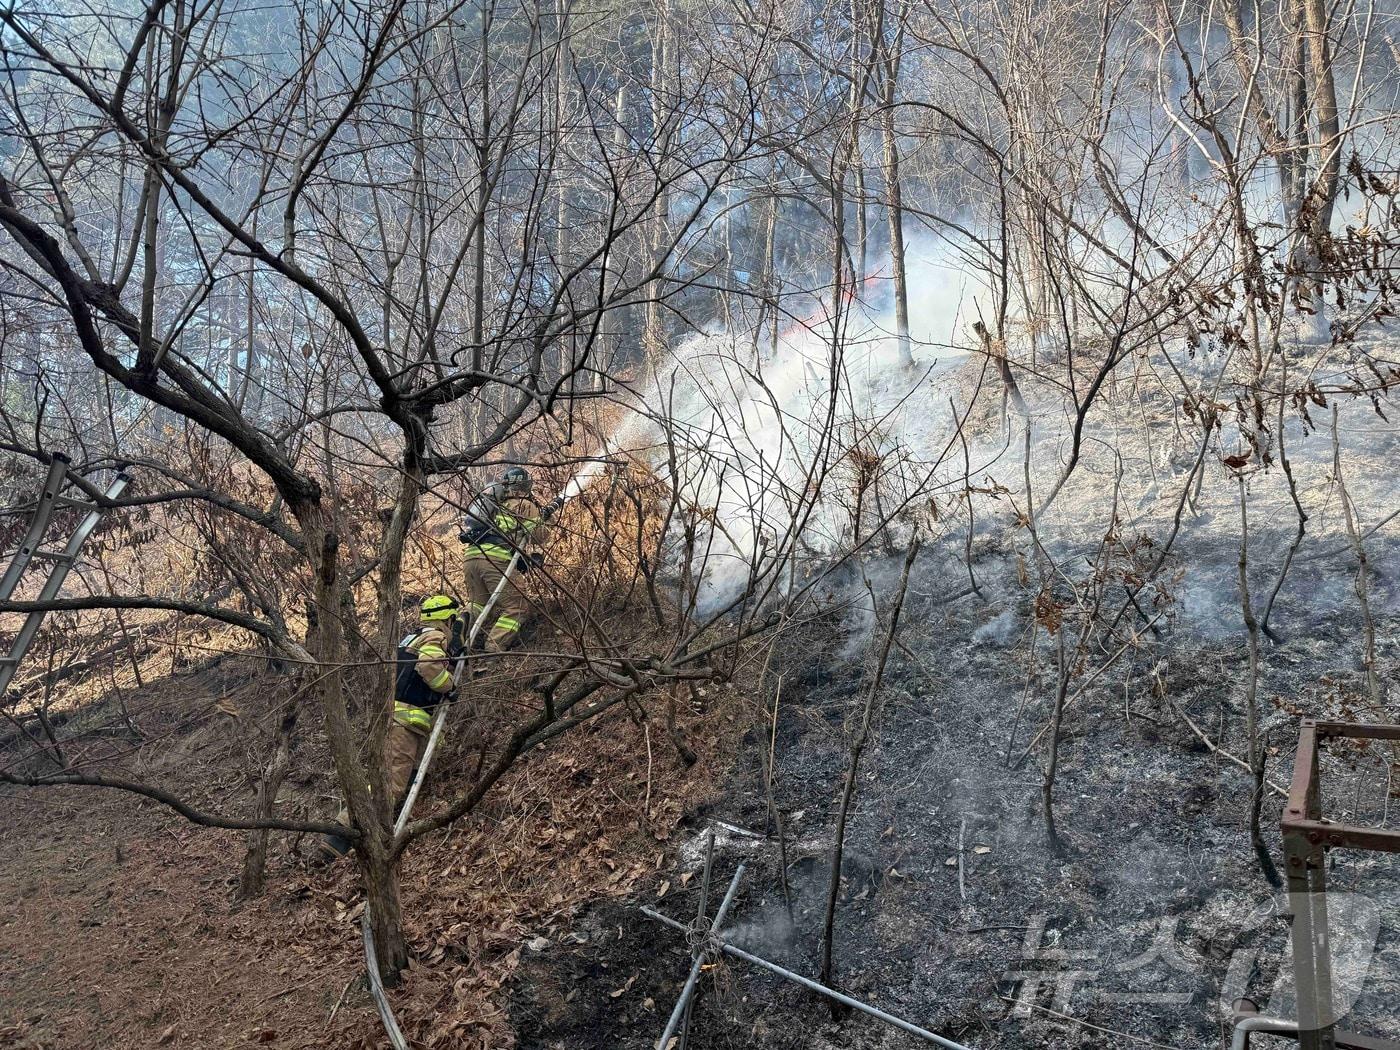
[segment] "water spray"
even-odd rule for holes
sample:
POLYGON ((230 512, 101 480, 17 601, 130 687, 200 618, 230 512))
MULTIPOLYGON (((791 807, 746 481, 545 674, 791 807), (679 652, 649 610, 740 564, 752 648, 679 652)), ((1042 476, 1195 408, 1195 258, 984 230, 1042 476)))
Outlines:
POLYGON ((560 493, 559 499, 566 503, 580 495, 603 471, 606 461, 600 458, 584 464, 573 476, 560 493))

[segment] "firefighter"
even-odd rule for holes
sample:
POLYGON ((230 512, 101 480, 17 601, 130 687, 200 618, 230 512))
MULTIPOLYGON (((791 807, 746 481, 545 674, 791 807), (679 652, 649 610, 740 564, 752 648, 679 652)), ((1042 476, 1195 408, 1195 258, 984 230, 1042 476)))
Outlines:
POLYGON ((470 614, 474 620, 481 616, 517 551, 522 556, 492 608, 489 620, 477 630, 477 643, 488 652, 501 652, 515 645, 534 610, 518 582, 526 570, 544 565, 540 549, 546 532, 545 523, 564 504, 561 496, 542 508, 533 495, 530 474, 521 467, 511 467, 473 502, 463 521, 460 538, 464 545, 464 567, 470 614))
MULTIPOLYGON (((451 596, 438 594, 421 602, 418 628, 400 641, 397 651, 393 706, 384 746, 387 787, 396 811, 404 800, 431 728, 435 708, 440 701, 454 697, 453 663, 462 655, 465 624, 457 601, 451 596)), ((329 858, 348 852, 349 844, 339 836, 327 836, 322 850, 329 858)), ((338 823, 348 823, 348 810, 343 808, 337 816, 338 823)))

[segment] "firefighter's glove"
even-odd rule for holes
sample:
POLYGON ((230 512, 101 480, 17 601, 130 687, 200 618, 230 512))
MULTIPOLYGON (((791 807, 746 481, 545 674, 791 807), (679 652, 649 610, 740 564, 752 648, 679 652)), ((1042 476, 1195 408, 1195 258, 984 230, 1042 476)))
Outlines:
POLYGON ((543 569, 545 562, 545 558, 543 552, 534 552, 526 555, 525 560, 528 567, 532 569, 543 569))

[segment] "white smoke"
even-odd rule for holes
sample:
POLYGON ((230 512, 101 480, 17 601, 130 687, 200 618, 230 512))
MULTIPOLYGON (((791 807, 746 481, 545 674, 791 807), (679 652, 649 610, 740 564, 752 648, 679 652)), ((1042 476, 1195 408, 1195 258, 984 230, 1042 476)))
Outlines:
MULTIPOLYGON (((856 465, 851 452, 877 459, 882 470, 896 469, 879 482, 887 506, 864 508, 870 520, 893 509, 927 483, 929 468, 946 446, 950 418, 947 395, 939 392, 941 378, 967 355, 957 338, 982 309, 978 284, 938 251, 911 250, 908 281, 912 368, 902 363, 892 305, 879 273, 834 318, 830 302, 780 332, 770 357, 771 333, 762 333, 756 358, 752 333, 712 332, 681 341, 669 359, 628 395, 629 419, 607 443, 605 454, 646 457, 675 489, 683 507, 693 508, 706 522, 691 568, 700 580, 701 613, 722 606, 744 587, 766 554, 798 542, 803 553, 830 554, 852 540, 851 493, 856 465)), ((565 493, 574 495, 602 470, 599 464, 584 468, 565 493)))

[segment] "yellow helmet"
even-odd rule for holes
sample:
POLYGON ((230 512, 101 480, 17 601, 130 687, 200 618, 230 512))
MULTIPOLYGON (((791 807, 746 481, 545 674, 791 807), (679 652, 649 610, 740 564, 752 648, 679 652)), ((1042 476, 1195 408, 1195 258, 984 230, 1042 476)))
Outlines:
POLYGON ((427 598, 421 603, 420 612, 420 619, 424 622, 447 620, 455 616, 458 610, 458 602, 449 595, 439 594, 427 598))

